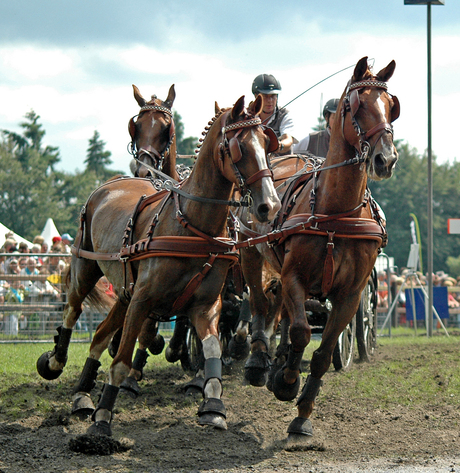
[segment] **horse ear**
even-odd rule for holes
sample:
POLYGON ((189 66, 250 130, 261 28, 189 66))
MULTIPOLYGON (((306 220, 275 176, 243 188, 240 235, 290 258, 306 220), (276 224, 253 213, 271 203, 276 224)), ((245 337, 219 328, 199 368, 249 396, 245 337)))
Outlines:
POLYGON ((385 68, 378 72, 379 73, 375 76, 381 81, 386 82, 391 78, 394 72, 396 64, 394 60, 392 60, 385 68))
POLYGON ((262 112, 263 106, 263 99, 261 95, 259 94, 255 100, 251 102, 250 103, 248 107, 248 111, 255 116, 257 116, 262 112))
POLYGON ((244 109, 244 102, 245 96, 243 95, 244 96, 240 97, 233 107, 231 114, 232 119, 235 119, 243 113, 244 109))
POLYGON ((216 114, 220 113, 221 110, 216 100, 215 102, 215 114, 218 115, 216 114))
POLYGON ((355 67, 353 75, 353 81, 356 82, 361 80, 365 77, 364 76, 368 69, 368 63, 367 61, 368 57, 366 56, 360 59, 355 67))
POLYGON ((139 106, 142 107, 147 103, 140 93, 138 88, 133 84, 132 87, 133 87, 134 97, 136 100, 139 106))
POLYGON ((170 88, 168 94, 165 104, 170 108, 172 108, 176 96, 175 91, 175 87, 173 83, 170 88))

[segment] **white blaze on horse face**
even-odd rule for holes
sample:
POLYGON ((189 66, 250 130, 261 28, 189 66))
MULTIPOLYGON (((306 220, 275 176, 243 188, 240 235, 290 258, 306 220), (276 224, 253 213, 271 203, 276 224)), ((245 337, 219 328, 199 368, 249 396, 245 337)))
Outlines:
MULTIPOLYGON (((265 177, 261 179, 262 194, 265 199, 265 203, 268 207, 269 211, 268 214, 268 220, 270 221, 274 219, 281 205, 272 180, 270 177, 265 177)), ((259 170, 267 169, 267 164, 266 151, 255 134, 255 130, 251 130, 251 143, 254 148, 259 170)))

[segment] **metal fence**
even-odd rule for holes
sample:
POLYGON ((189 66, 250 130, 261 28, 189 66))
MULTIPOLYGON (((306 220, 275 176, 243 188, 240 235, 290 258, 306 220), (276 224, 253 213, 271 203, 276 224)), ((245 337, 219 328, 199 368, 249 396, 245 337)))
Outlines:
MULTIPOLYGON (((9 341, 52 341, 53 337, 57 334, 56 329, 62 322, 63 311, 66 303, 65 281, 64 281, 67 265, 70 261, 70 255, 61 253, 34 254, 6 253, 0 253, 0 258, 4 263, 15 259, 19 264, 13 268, 6 265, 7 271, 0 275, 0 342, 9 341), (46 260, 46 264, 37 264, 27 271, 27 262, 23 262, 30 258, 34 258, 36 262, 46 260)), ((107 312, 103 313, 96 312, 84 304, 83 309, 72 335, 72 341, 91 341, 98 325, 107 316, 107 312)), ((174 323, 160 323, 160 331, 171 331, 174 323)), ((105 289, 109 291, 108 282, 102 279, 99 283, 105 289)))

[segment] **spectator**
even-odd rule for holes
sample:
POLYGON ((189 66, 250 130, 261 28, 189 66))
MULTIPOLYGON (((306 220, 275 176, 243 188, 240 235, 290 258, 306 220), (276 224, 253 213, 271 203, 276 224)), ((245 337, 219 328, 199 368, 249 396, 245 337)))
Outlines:
POLYGON ((56 236, 52 238, 52 243, 51 252, 59 252, 59 253, 63 252, 62 238, 60 236, 56 236))
POLYGON ((35 245, 37 245, 41 246, 45 241, 44 237, 40 235, 36 235, 34 238, 32 243, 35 245))
POLYGON ((69 254, 70 252, 71 254, 71 250, 70 248, 74 239, 68 233, 64 233, 62 236, 62 241, 64 248, 64 252, 69 254))
POLYGON ((20 242, 19 245, 19 252, 22 253, 29 253, 30 251, 28 246, 26 242, 20 242))

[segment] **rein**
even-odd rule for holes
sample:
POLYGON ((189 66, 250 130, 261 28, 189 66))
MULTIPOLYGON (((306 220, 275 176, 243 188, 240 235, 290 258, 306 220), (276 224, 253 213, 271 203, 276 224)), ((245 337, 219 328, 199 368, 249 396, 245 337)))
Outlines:
POLYGON ((232 200, 224 200, 214 199, 197 196, 195 196, 184 191, 177 186, 182 184, 161 171, 147 164, 142 162, 136 158, 133 158, 138 162, 165 180, 163 181, 151 181, 156 190, 167 190, 178 194, 193 201, 204 203, 211 203, 219 205, 226 205, 234 207, 241 207, 250 205, 249 201, 245 200, 236 201, 232 200))

